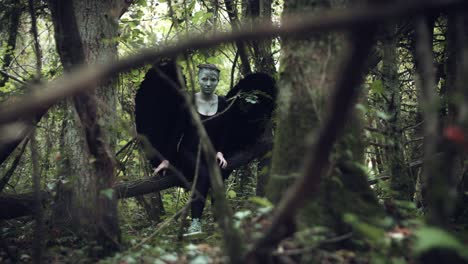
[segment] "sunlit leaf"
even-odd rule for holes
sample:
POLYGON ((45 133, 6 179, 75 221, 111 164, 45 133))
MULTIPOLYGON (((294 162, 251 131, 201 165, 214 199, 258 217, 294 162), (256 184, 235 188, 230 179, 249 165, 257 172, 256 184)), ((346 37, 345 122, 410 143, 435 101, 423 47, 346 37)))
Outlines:
POLYGON ((376 113, 378 117, 385 120, 389 120, 391 117, 392 116, 382 111, 377 111, 376 113))
POLYGON ((249 201, 250 201, 264 207, 273 207, 273 205, 268 199, 263 197, 253 196, 254 197, 249 197, 249 201))
POLYGON ((227 194, 227 197, 231 199, 236 198, 237 194, 234 190, 229 190, 227 194))
POLYGON ((234 214, 234 217, 240 220, 241 220, 251 215, 253 213, 249 210, 245 210, 243 211, 239 211, 234 214))
POLYGON ((366 113, 367 111, 366 105, 365 107, 363 104, 356 104, 355 108, 359 110, 363 113, 366 113))

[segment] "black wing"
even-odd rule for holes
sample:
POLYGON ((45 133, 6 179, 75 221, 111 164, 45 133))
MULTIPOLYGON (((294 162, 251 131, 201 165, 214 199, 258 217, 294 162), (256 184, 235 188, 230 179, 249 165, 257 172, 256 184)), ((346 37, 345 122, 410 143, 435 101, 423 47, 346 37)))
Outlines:
POLYGON ((226 96, 229 105, 235 99, 226 116, 229 120, 228 124, 230 128, 228 138, 226 142, 225 150, 228 156, 255 143, 264 132, 266 124, 271 118, 275 105, 277 90, 275 81, 270 75, 263 73, 255 73, 247 76, 243 79, 234 87, 230 90, 226 96))
POLYGON ((176 89, 175 84, 177 89, 181 87, 177 72, 176 64, 171 61, 156 65, 147 72, 143 81, 136 95, 135 102, 135 108, 136 128, 139 135, 142 140, 145 152, 152 165, 156 166, 161 162, 162 158, 170 160, 174 159, 178 140, 181 133, 179 124, 182 120, 186 120, 187 111, 183 105, 183 99, 180 94, 176 89), (147 145, 145 142, 151 143, 147 145))

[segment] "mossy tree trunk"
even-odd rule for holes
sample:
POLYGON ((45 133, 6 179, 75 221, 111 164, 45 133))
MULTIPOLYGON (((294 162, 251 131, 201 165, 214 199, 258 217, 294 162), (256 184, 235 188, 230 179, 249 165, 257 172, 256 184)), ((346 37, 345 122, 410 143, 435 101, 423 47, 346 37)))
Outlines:
MULTIPOLYGON (((21 2, 13 1, 8 1, 5 5, 6 12, 8 16, 8 21, 6 27, 8 32, 0 32, 6 36, 6 42, 2 39, 0 43, 2 47, 6 47, 2 59, 0 69, 5 69, 9 68, 14 56, 15 49, 17 40, 18 30, 20 23, 20 19, 22 12, 23 7, 21 2)), ((6 74, 5 76, 0 76, 0 87, 2 87, 8 82, 9 78, 6 74)))
MULTIPOLYGON (((280 74, 278 105, 278 124, 276 129, 270 178, 267 188, 267 197, 276 203, 281 199, 284 191, 297 177, 301 173, 303 158, 308 140, 315 140, 312 136, 321 124, 321 120, 325 116, 323 112, 328 99, 328 93, 334 84, 333 78, 336 66, 339 61, 339 53, 342 48, 343 37, 337 34, 322 34, 308 37, 299 36, 283 39, 281 63, 282 67, 280 74)), ((345 223, 343 218, 346 213, 357 215, 376 215, 378 210, 376 200, 367 183, 365 173, 360 169, 363 159, 364 148, 361 139, 361 129, 358 116, 354 115, 353 119, 349 123, 344 137, 336 145, 330 161, 332 165, 329 175, 324 178, 320 188, 313 201, 309 201, 299 217, 299 226, 319 225, 328 227, 338 234, 350 229, 345 223)), ((332 6, 332 1, 285 1, 284 14, 296 11, 318 11, 332 6)))
MULTIPOLYGON (((70 183, 70 189, 58 191, 64 195, 57 200, 70 200, 62 203, 69 206, 70 217, 78 234, 87 239, 95 239, 105 249, 104 253, 119 248, 120 234, 117 218, 117 197, 112 190, 115 179, 115 160, 112 153, 114 142, 111 132, 116 108, 115 97, 115 79, 100 81, 96 90, 68 99, 66 103, 66 121, 64 133, 63 148, 64 165, 62 172, 65 177, 70 183)), ((118 20, 123 11, 128 7, 127 1, 114 0, 96 1, 68 1, 50 0, 50 4, 54 25, 57 47, 64 69, 68 71, 75 66, 82 64, 95 64, 108 63, 117 58, 117 48, 116 43, 118 20)))
POLYGON ((386 151, 388 162, 388 170, 391 176, 391 187, 394 194, 393 197, 400 200, 411 200, 414 192, 414 184, 409 174, 406 165, 404 151, 404 138, 402 132, 401 101, 401 86, 399 81, 398 66, 397 39, 397 26, 393 23, 386 26, 386 33, 382 45, 383 54, 382 67, 382 81, 384 89, 382 96, 384 98, 382 107, 389 118, 384 121, 384 130, 387 134, 386 151))
MULTIPOLYGON (((429 170, 423 179, 421 192, 424 209, 426 209, 429 223, 435 225, 446 227, 450 226, 453 217, 455 212, 455 207, 459 183, 463 180, 465 158, 462 144, 450 137, 450 130, 466 128, 467 113, 465 104, 466 104, 465 73, 467 65, 465 56, 464 45, 466 45, 466 24, 463 14, 457 13, 455 14, 450 14, 447 19, 447 37, 445 75, 445 81, 441 90, 445 91, 444 109, 441 122, 438 133, 442 135, 437 142, 436 148, 437 154, 431 157, 432 163, 430 167, 424 167, 429 170)), ((434 32, 431 27, 429 33, 434 32)))

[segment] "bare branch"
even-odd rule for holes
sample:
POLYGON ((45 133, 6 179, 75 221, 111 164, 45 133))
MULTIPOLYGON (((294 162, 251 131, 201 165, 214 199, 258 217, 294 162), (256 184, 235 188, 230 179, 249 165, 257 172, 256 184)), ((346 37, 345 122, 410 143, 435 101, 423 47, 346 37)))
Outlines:
POLYGON ((20 161, 25 151, 27 143, 28 143, 29 139, 27 137, 23 142, 21 147, 17 155, 14 159, 10 166, 10 167, 6 172, 4 176, 0 179, 0 193, 2 192, 4 188, 8 183, 20 161))
POLYGON ((19 83, 24 85, 25 84, 27 83, 14 76, 2 70, 0 70, 0 74, 4 75, 4 76, 13 80, 19 83))

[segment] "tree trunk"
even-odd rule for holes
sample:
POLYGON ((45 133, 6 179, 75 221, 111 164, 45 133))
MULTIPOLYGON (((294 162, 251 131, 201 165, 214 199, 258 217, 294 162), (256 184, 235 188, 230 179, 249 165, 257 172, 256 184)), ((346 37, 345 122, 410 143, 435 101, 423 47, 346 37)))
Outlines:
MULTIPOLYGON (((256 71, 259 72, 264 72, 269 74, 275 77, 276 73, 275 63, 273 57, 272 50, 271 50, 273 42, 270 38, 269 40, 260 41, 254 40, 250 43, 253 51, 253 59, 256 71)), ((247 19, 249 19, 250 25, 254 26, 256 22, 263 21, 271 21, 272 9, 272 0, 247 0, 246 11, 247 19)))
POLYGON ((385 132, 387 130, 388 146, 386 150, 388 161, 388 170, 391 176, 391 187, 395 194, 395 198, 401 200, 411 200, 414 190, 414 184, 409 175, 408 170, 405 165, 405 161, 401 120, 401 95, 398 71, 396 24, 387 25, 386 35, 383 42, 383 52, 382 77, 384 89, 383 97, 385 97, 384 110, 391 117, 385 123, 385 132))
MULTIPOLYGON (((247 47, 243 41, 236 41, 236 45, 241 61, 241 65, 242 73, 244 76, 250 73, 251 73, 251 69, 249 59, 247 47)), ((224 0, 224 1, 233 32, 239 30, 239 21, 237 9, 235 5, 232 1, 233 0, 224 0)))
MULTIPOLYGON (((276 76, 277 73, 272 52, 272 47, 273 41, 270 39, 261 41, 254 40, 250 42, 253 52, 253 60, 256 72, 262 72, 267 73, 272 76, 276 76)), ((271 21, 272 9, 272 0, 248 0, 246 3, 246 15, 250 25, 254 27, 255 23, 261 21, 271 21)), ((257 168, 257 179, 256 194, 259 196, 264 196, 265 194, 266 183, 268 182, 268 177, 270 173, 271 165, 271 152, 266 155, 262 156, 259 160, 257 168)), ((270 134, 268 136, 272 137, 272 125, 270 121, 264 133, 270 134)))
MULTIPOLYGON (((307 140, 312 140, 311 135, 321 124, 325 103, 328 99, 327 93, 334 84, 332 78, 338 62, 338 53, 342 48, 340 44, 344 39, 336 34, 322 34, 307 38, 297 36, 293 38, 283 38, 282 57, 283 70, 279 84, 278 109, 278 125, 276 130, 271 173, 267 189, 267 197, 276 203, 281 199, 285 190, 296 178, 301 173, 303 156, 307 140)), ((301 213, 299 220, 299 226, 319 225, 328 227, 337 233, 348 232, 350 227, 343 222, 343 214, 350 213, 357 215, 378 215, 378 209, 377 202, 368 184, 364 174, 354 163, 362 164, 363 152, 359 118, 355 117, 348 125, 346 135, 336 146, 332 156, 330 174, 325 177, 313 201, 309 201, 301 213)), ((312 10, 317 11, 331 6, 331 1, 285 1, 284 13, 299 11, 303 12, 312 10)))
MULTIPOLYGON (((16 3, 16 1, 11 1, 10 5, 12 5, 11 10, 7 11, 9 16, 8 33, 7 31, 8 37, 6 43, 5 43, 7 48, 4 55, 2 59, 2 64, 0 69, 4 70, 9 67, 13 59, 16 46, 16 41, 19 27, 20 23, 20 17, 22 12, 22 8, 20 3, 16 3)), ((0 77, 0 87, 2 87, 6 84, 8 80, 8 76, 0 77)), ((4 41, 0 42, 3 47, 3 42, 4 41)))
MULTIPOLYGON (((71 182, 71 201, 63 203, 70 205, 71 218, 76 229, 85 237, 97 239, 104 248, 104 254, 119 248, 120 232, 117 219, 117 198, 112 189, 115 179, 115 161, 112 152, 113 140, 110 134, 113 122, 115 110, 115 79, 100 82, 98 89, 67 100, 66 105, 66 126, 64 136, 65 177, 71 182)), ((57 0, 51 0, 50 3, 54 25, 57 48, 64 68, 68 71, 74 66, 81 64, 96 64, 107 63, 117 58, 117 49, 115 39, 117 35, 117 22, 124 6, 124 1, 113 0, 99 1, 73 1, 65 2, 57 0)), ((70 193, 66 191, 58 193, 70 193)))
MULTIPOLYGON (((434 225, 445 227, 449 226, 454 213, 457 193, 457 185, 463 177, 463 158, 459 143, 451 140, 447 135, 441 136, 441 129, 444 133, 448 129, 456 129, 465 122, 460 114, 464 104, 452 99, 463 93, 464 66, 463 59, 463 31, 462 20, 459 15, 451 14, 448 18, 447 28, 446 67, 446 79, 440 90, 445 92, 444 106, 442 112, 442 122, 438 123, 438 118, 434 113, 432 118, 425 117, 425 125, 432 123, 433 129, 426 131, 425 142, 426 153, 424 166, 419 185, 420 193, 418 197, 423 208, 427 212, 428 222, 434 225), (433 151, 427 151, 430 147, 433 151)), ((432 38, 434 22, 424 24, 419 27, 419 50, 428 49, 426 57, 420 50, 416 58, 416 65, 422 80, 428 85, 433 85, 432 90, 436 89, 434 84, 435 74, 428 69, 424 79, 424 68, 427 63, 432 60, 432 38), (420 40, 422 33, 427 31, 429 36, 425 43, 420 40)), ((426 102, 425 108, 432 107, 436 104, 437 99, 433 97, 432 102, 426 102)), ((420 88, 425 88, 423 83, 420 88)))

